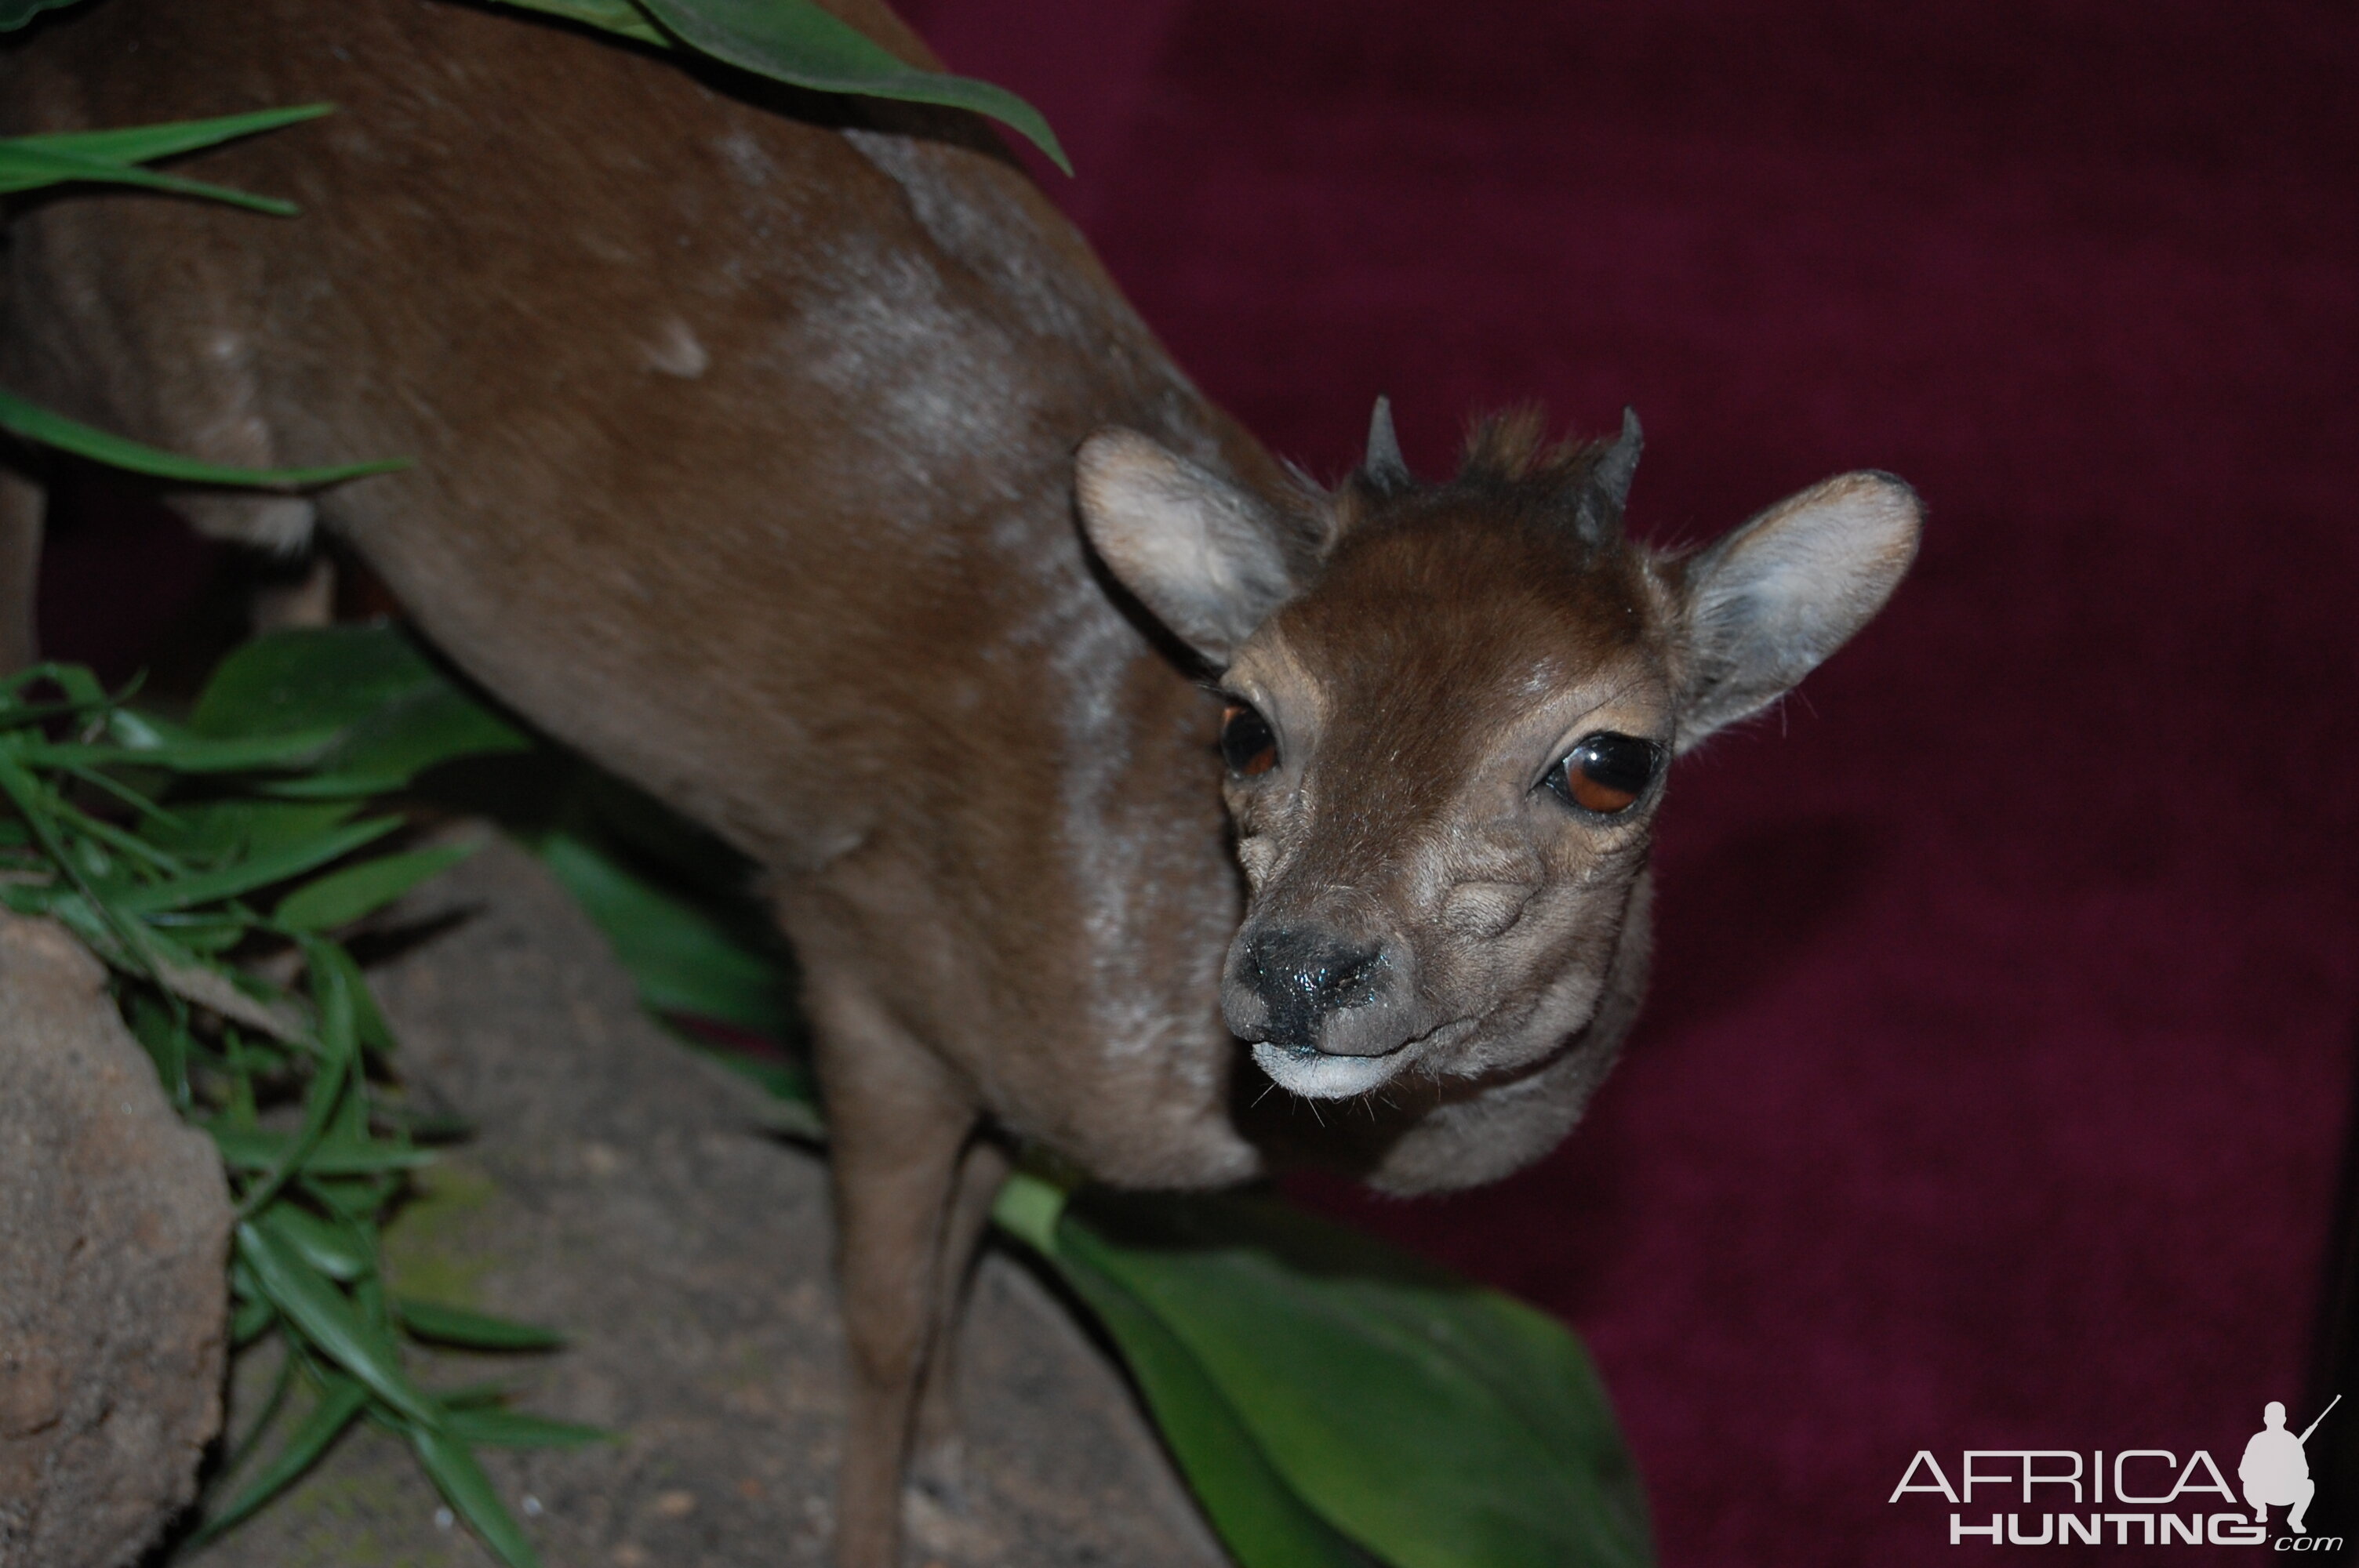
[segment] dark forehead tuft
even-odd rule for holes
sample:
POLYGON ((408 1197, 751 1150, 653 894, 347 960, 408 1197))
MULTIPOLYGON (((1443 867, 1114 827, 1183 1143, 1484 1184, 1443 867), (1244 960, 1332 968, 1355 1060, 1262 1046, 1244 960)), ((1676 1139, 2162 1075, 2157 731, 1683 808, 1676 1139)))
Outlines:
POLYGON ((1616 539, 1599 546, 1582 539, 1550 495, 1516 484, 1451 481, 1393 498, 1341 538, 1317 582, 1277 614, 1277 630, 1323 678, 1422 682, 1436 674, 1462 690, 1547 660, 1571 673, 1650 642, 1657 631, 1645 553, 1616 539))

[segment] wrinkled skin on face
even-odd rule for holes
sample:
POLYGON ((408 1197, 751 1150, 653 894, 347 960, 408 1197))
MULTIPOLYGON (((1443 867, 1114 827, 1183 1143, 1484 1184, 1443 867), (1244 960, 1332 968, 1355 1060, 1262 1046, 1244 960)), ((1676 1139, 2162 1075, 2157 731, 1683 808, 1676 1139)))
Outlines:
POLYGON ((1364 1094, 1405 1073, 1470 1080, 1524 1069, 1562 1048, 1593 1016, 1623 938, 1635 884, 1644 871, 1676 718, 1661 588, 1627 553, 1573 550, 1547 520, 1499 525, 1488 549, 1467 551, 1468 503, 1436 499, 1343 539, 1313 591, 1278 610, 1238 651, 1220 684, 1273 730, 1277 757, 1265 773, 1231 773, 1225 787, 1252 898, 1224 972, 1223 1014, 1269 1077, 1296 1093, 1323 1098, 1364 1094), (1648 767, 1642 787, 1610 812, 1585 807, 1556 783, 1568 756, 1593 735, 1628 739, 1648 767), (1364 977, 1342 1006, 1317 1007, 1317 964, 1333 953, 1363 956, 1364 977))
POLYGON ((1649 844, 1671 756, 1776 698, 1881 608, 1914 555, 1920 520, 1913 493, 1888 475, 1847 474, 1792 498, 1695 556, 1666 556, 1624 538, 1620 521, 1639 439, 1635 418, 1614 444, 1545 449, 1531 418, 1484 426, 1453 481, 1420 486, 1400 463, 1381 404, 1367 465, 1332 494, 1306 494, 1297 514, 1276 514, 1126 432, 1103 433, 1082 449, 1080 494, 1090 535, 1118 579, 1219 671, 1226 795, 1251 898, 1223 970, 1223 1015, 1269 1082, 1304 1100, 1358 1100, 1325 1141, 1355 1146, 1360 1173, 1386 1187, 1417 1191, 1487 1181, 1537 1157, 1569 1130, 1620 1046, 1647 982, 1649 844))

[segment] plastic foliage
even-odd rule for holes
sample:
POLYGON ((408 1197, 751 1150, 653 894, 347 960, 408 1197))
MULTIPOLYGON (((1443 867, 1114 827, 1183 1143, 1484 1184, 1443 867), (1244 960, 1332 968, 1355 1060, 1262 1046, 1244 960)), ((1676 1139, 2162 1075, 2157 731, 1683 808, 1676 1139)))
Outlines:
MULTIPOLYGON (((385 1086, 395 1042, 339 932, 384 908, 466 852, 449 846, 382 852, 407 824, 399 814, 369 811, 369 796, 389 782, 454 752, 522 747, 522 738, 450 690, 403 693, 383 677, 365 721, 321 720, 297 682, 216 681, 185 728, 127 708, 78 666, 44 665, 0 682, 0 904, 61 923, 106 962, 129 1029, 152 1058, 168 1100, 219 1149, 237 1207, 230 1274, 234 1343, 244 1347, 275 1333, 283 1351, 276 1386, 201 1498, 197 1541, 221 1535, 277 1495, 356 1422, 366 1418, 406 1439, 449 1505, 509 1568, 530 1568, 537 1557, 475 1460, 480 1445, 582 1444, 603 1433, 507 1410, 497 1393, 423 1389, 405 1367, 405 1340, 494 1351, 547 1349, 559 1342, 550 1331, 392 1292, 382 1263, 381 1229, 410 1172, 435 1158, 428 1142, 463 1130, 412 1114, 385 1086)), ((362 687, 418 656, 397 640, 364 636, 337 674, 362 687)))
MULTIPOLYGON (((1060 1177, 1037 1151, 999 1197, 998 1227, 1054 1271, 1113 1343, 1212 1525, 1243 1568, 1642 1568, 1653 1560, 1643 1491, 1594 1369, 1571 1330, 1528 1305, 1266 1196, 1120 1195, 1060 1177)), ((802 1056, 785 955, 745 894, 751 869, 658 806, 571 760, 540 753, 446 772, 437 799, 502 816, 572 891, 634 975, 647 1005, 676 1022, 708 1023, 773 1043, 761 1055, 725 1054, 782 1097, 790 1130, 817 1139, 824 1129, 802 1056)), ((472 702, 391 628, 278 633, 235 654, 212 686, 297 733, 387 707, 397 712, 472 702)))
MULTIPOLYGON (((141 167, 151 161, 305 121, 332 112, 330 104, 309 104, 197 121, 0 139, 0 195, 75 184, 114 184, 220 201, 278 217, 296 214, 293 203, 162 173, 141 167)), ((310 468, 248 469, 207 463, 156 449, 65 417, 0 388, 0 431, 114 468, 183 483, 277 489, 319 486, 407 467, 401 459, 310 468)), ((41 0, 0 0, 0 30, 22 25, 44 5, 41 0)))
MULTIPOLYGON (((755 74, 813 91, 961 107, 992 117, 1023 135, 1069 176, 1072 167, 1043 115, 1016 95, 988 82, 909 66, 810 0, 495 0, 610 32, 643 45, 700 53, 755 74)), ((0 34, 26 26, 41 12, 72 4, 75 0, 0 0, 0 34)))

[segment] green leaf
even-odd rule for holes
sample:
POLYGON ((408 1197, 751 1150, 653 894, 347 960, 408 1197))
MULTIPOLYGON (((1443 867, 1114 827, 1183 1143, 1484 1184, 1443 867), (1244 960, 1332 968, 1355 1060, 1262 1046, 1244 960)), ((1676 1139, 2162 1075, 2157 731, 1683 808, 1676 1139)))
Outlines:
POLYGON ((652 1010, 708 1018, 773 1036, 790 1033, 798 1022, 785 995, 780 970, 766 957, 748 948, 706 907, 658 887, 598 844, 569 832, 551 832, 538 844, 540 857, 600 928, 639 985, 643 1002, 652 1010))
POLYGON ((471 1445, 518 1447, 577 1447, 614 1440, 614 1434, 603 1429, 473 1403, 454 1405, 446 1396, 444 1426, 453 1439, 471 1445))
POLYGON ((179 855, 205 861, 253 855, 316 838, 345 822, 361 807, 359 801, 280 802, 234 795, 216 800, 176 803, 179 826, 151 827, 148 837, 179 855))
POLYGON ((553 1331, 454 1306, 402 1296, 394 1297, 395 1314, 404 1327, 417 1337, 465 1347, 487 1350, 539 1350, 558 1348, 564 1341, 553 1331))
POLYGON ((222 740, 163 739, 151 745, 131 748, 117 744, 66 743, 28 746, 20 752, 21 760, 37 766, 76 767, 108 765, 165 769, 187 774, 296 767, 316 762, 341 733, 331 728, 271 735, 222 740))
MULTIPOLYGON (((354 1142, 324 1137, 304 1156, 297 1169, 306 1176, 335 1177, 372 1175, 387 1172, 420 1168, 436 1162, 435 1152, 383 1141, 354 1142)), ((294 1141, 285 1134, 230 1128, 216 1123, 206 1128, 229 1167, 244 1171, 269 1171, 281 1162, 294 1141)))
POLYGON ((1069 176, 1072 168, 1044 118, 1022 99, 992 83, 913 68, 810 0, 639 0, 641 7, 688 45, 717 59, 764 76, 818 91, 927 103, 970 109, 1001 121, 1027 138, 1069 176))
POLYGON ((232 1501, 210 1514, 190 1544, 199 1545, 223 1533, 262 1507, 310 1467, 368 1403, 368 1390, 353 1379, 331 1373, 326 1375, 326 1388, 310 1411, 269 1463, 232 1501))
POLYGON ((410 460, 402 459, 314 468, 260 470, 220 466, 176 455, 80 423, 41 408, 5 390, 0 390, 0 428, 23 439, 60 449, 113 467, 177 481, 264 489, 314 487, 408 468, 410 460))
POLYGON ((144 163, 320 117, 335 112, 332 103, 313 103, 206 119, 74 132, 36 134, 17 138, 11 145, 38 146, 123 162, 144 163))
POLYGON ((259 196, 231 188, 145 169, 135 165, 55 147, 38 146, 28 138, 0 140, 0 195, 71 183, 120 184, 211 200, 274 216, 295 216, 299 209, 285 200, 259 196))
POLYGON ((462 690, 400 631, 389 626, 291 630, 257 639, 234 653, 217 670, 199 699, 191 725, 200 733, 221 737, 266 735, 327 726, 342 731, 307 777, 273 782, 266 787, 276 795, 315 798, 373 795, 399 786, 432 766, 462 757, 528 751, 531 741, 473 696, 462 690))
POLYGON ((446 683, 408 636, 394 627, 379 625, 289 629, 257 637, 232 652, 211 676, 190 716, 190 728, 199 734, 216 737, 270 735, 324 729, 341 731, 392 702, 446 683))
POLYGON ((292 929, 319 930, 348 924, 384 907, 419 883, 469 856, 474 848, 470 845, 437 847, 372 859, 314 881, 290 893, 277 906, 274 917, 279 925, 292 929))
POLYGON ((11 31, 23 27, 40 12, 75 3, 75 0, 0 0, 0 32, 11 31))
POLYGON ((507 4, 579 22, 646 43, 667 49, 673 47, 670 38, 656 26, 638 6, 628 0, 506 0, 507 4))
POLYGON ((1368 1238, 1271 1202, 1229 1197, 1147 1197, 1085 1189, 1058 1224, 1058 1258, 1077 1258, 1121 1284, 1187 1348, 1290 1487, 1336 1527, 1397 1568, 1461 1568, 1463 1564, 1636 1568, 1651 1561, 1643 1496, 1594 1372, 1571 1333, 1537 1311, 1368 1238))
POLYGON ((1373 1561, 1305 1503, 1278 1473, 1219 1386, 1183 1342, 1135 1296, 1076 1251, 1060 1250, 1054 1260, 1060 1272, 1111 1334, 1155 1416, 1157 1425, 1224 1543, 1245 1568, 1375 1568, 1373 1561))
POLYGON ((249 1265, 265 1293, 314 1347, 354 1377, 392 1409, 426 1426, 434 1426, 440 1418, 432 1404, 411 1385, 401 1368, 398 1351, 390 1340, 369 1326, 332 1282, 310 1265, 292 1249, 251 1220, 236 1227, 237 1255, 249 1265))
POLYGON ((538 1568, 538 1560, 529 1541, 504 1506, 467 1445, 432 1425, 411 1424, 408 1432, 419 1457, 447 1501, 508 1568, 538 1568))
POLYGON ((215 871, 125 890, 113 899, 115 909, 127 914, 148 914, 222 901, 288 880, 333 860, 403 826, 403 818, 384 816, 329 832, 315 838, 282 845, 215 871))
POLYGON ((274 1204, 256 1217, 255 1223, 330 1279, 342 1282, 353 1281, 375 1272, 375 1261, 370 1249, 343 1227, 324 1221, 288 1204, 274 1204))

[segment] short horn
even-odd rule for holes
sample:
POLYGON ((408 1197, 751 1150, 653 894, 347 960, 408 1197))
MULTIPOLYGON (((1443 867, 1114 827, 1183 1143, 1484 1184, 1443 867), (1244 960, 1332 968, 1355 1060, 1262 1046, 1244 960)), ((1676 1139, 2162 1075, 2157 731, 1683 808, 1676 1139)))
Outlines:
POLYGON ((1635 408, 1625 406, 1620 436, 1602 454, 1591 470, 1577 510, 1576 522, 1580 534, 1593 543, 1602 543, 1618 530, 1645 440, 1635 408))
POLYGON ((1388 490, 1406 487, 1413 482, 1396 435, 1388 397, 1379 396, 1375 403, 1361 472, 1380 488, 1388 490))

